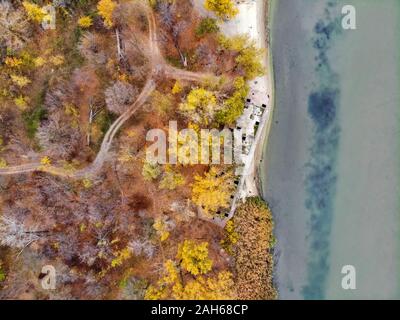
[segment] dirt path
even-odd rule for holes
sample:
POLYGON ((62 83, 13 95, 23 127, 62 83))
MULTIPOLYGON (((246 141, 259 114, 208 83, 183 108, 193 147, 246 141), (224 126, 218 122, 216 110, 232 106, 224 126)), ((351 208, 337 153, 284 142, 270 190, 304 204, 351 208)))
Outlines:
POLYGON ((95 175, 102 167, 106 160, 114 138, 116 134, 126 121, 132 117, 143 105, 156 87, 153 77, 161 72, 167 77, 183 80, 201 82, 212 77, 216 77, 212 74, 206 73, 197 73, 179 69, 168 65, 161 53, 158 43, 156 24, 155 18, 151 9, 147 9, 147 15, 149 26, 149 38, 148 45, 150 57, 151 71, 141 92, 136 100, 110 127, 106 133, 103 140, 99 151, 96 156, 95 160, 85 168, 73 172, 67 171, 61 167, 53 165, 43 165, 37 162, 11 166, 0 169, 0 175, 12 175, 40 171, 64 177, 79 179, 89 176, 95 175))

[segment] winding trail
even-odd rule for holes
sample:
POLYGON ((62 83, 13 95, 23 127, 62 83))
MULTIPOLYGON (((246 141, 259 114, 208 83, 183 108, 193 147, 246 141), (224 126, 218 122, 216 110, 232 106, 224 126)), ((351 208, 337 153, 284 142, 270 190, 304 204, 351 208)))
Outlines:
POLYGON ((38 162, 29 163, 6 167, 0 169, 0 175, 11 175, 20 174, 38 171, 45 172, 59 176, 78 179, 94 175, 101 169, 106 160, 114 138, 116 134, 126 121, 132 117, 143 105, 156 87, 155 80, 152 78, 156 75, 162 74, 166 77, 185 81, 202 82, 208 79, 217 77, 210 73, 199 73, 178 69, 167 64, 161 53, 158 43, 157 31, 155 18, 151 9, 147 7, 147 17, 149 24, 149 38, 148 45, 151 70, 143 88, 137 99, 128 109, 115 120, 106 133, 104 137, 99 151, 96 156, 95 160, 87 166, 81 169, 72 172, 58 166, 52 165, 44 165, 38 162))

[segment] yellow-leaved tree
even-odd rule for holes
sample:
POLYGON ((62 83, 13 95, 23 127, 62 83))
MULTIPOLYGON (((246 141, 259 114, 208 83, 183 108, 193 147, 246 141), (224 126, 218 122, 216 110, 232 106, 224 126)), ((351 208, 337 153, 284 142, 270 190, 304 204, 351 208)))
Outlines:
POLYGON ((223 104, 223 109, 217 112, 216 119, 220 124, 230 124, 234 123, 239 116, 243 113, 245 103, 245 99, 249 92, 249 88, 243 77, 237 77, 234 81, 234 90, 232 94, 229 98, 225 100, 223 104))
POLYGON ((180 84, 179 80, 177 80, 174 85, 171 91, 173 95, 174 94, 177 94, 181 92, 183 88, 182 87, 181 82, 180 84))
POLYGON ((44 21, 49 21, 51 20, 51 16, 47 14, 46 10, 35 4, 28 1, 23 1, 22 5, 23 5, 24 8, 29 19, 33 21, 38 23, 42 23, 44 21))
POLYGON ((194 177, 195 181, 192 186, 192 200, 196 205, 200 206, 205 214, 210 217, 220 209, 227 209, 230 205, 230 198, 234 191, 233 176, 231 171, 224 172, 215 168, 217 167, 213 167, 203 176, 197 175, 194 177))
POLYGON ((213 120, 217 105, 217 100, 213 92, 207 90, 203 88, 196 88, 191 90, 189 94, 187 95, 186 102, 180 104, 179 109, 183 114, 194 122, 203 124, 208 125, 213 120))
POLYGON ((205 274, 211 270, 212 266, 212 260, 208 256, 208 242, 203 242, 199 244, 191 240, 186 240, 178 246, 178 251, 177 258, 181 261, 180 264, 185 270, 194 275, 205 274))
POLYGON ((97 9, 99 14, 103 19, 104 20, 104 24, 109 28, 113 26, 113 13, 117 5, 116 3, 111 0, 101 0, 98 2, 97 9))
POLYGON ((214 12, 219 18, 226 19, 230 19, 234 17, 238 13, 238 9, 235 6, 234 2, 231 0, 206 0, 204 5, 206 9, 214 12))
POLYGON ((264 54, 264 49, 258 48, 254 40, 251 40, 248 35, 238 35, 230 38, 223 35, 220 35, 218 38, 219 45, 225 49, 236 52, 235 63, 236 61, 236 67, 243 75, 246 80, 250 80, 256 78, 254 77, 262 76, 265 72, 262 61, 264 54))
POLYGON ((192 262, 185 261, 191 265, 200 265, 196 259, 205 263, 202 268, 205 273, 211 270, 212 262, 208 256, 208 247, 203 243, 198 245, 194 242, 189 240, 180 245, 177 257, 182 260, 178 263, 168 259, 164 264, 163 276, 154 284, 149 286, 145 294, 145 299, 150 300, 170 299, 183 300, 212 300, 235 299, 235 295, 234 284, 231 273, 227 271, 222 271, 213 276, 205 275, 195 275, 191 272, 184 272, 188 270, 184 264, 184 260, 180 255, 184 256, 192 262))

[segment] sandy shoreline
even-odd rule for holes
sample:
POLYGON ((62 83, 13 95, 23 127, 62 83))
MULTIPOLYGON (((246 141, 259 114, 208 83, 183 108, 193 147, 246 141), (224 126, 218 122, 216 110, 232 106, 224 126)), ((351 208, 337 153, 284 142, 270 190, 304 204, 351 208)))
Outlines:
MULTIPOLYGON (((248 97, 253 105, 259 106, 266 105, 265 109, 261 117, 259 125, 242 171, 240 181, 229 214, 226 219, 219 221, 222 227, 234 215, 238 202, 248 197, 257 196, 262 196, 261 183, 259 176, 261 171, 259 167, 272 120, 273 106, 273 81, 272 58, 269 48, 269 35, 267 21, 267 15, 269 12, 270 0, 248 0, 237 4, 238 14, 231 20, 220 23, 220 29, 222 33, 229 37, 246 34, 255 42, 256 46, 265 50, 264 56, 262 63, 266 71, 265 75, 256 78, 248 82, 250 90, 248 97)), ((214 16, 204 8, 204 0, 195 0, 194 4, 197 10, 204 16, 214 16)))
POLYGON ((257 21, 260 28, 263 28, 264 32, 265 45, 267 50, 266 55, 266 61, 265 63, 267 70, 266 78, 267 76, 266 86, 269 93, 269 115, 267 124, 263 127, 262 138, 257 147, 254 158, 255 167, 252 173, 256 180, 256 186, 260 196, 263 197, 262 184, 262 170, 261 165, 264 151, 268 145, 268 139, 271 127, 275 105, 274 78, 273 62, 271 46, 272 40, 270 33, 273 15, 273 1, 269 0, 263 0, 263 5, 262 9, 258 15, 257 21))
POLYGON ((257 132, 256 143, 253 158, 245 175, 245 188, 244 193, 248 196, 262 196, 261 184, 259 176, 260 170, 259 166, 262 158, 263 151, 268 140, 268 136, 272 119, 274 105, 273 90, 274 85, 273 78, 273 72, 272 57, 269 46, 269 27, 270 23, 269 19, 271 3, 267 0, 250 0, 238 5, 239 13, 235 18, 222 24, 221 28, 222 32, 230 36, 241 34, 248 34, 256 43, 258 47, 265 49, 265 55, 263 60, 263 64, 266 71, 266 74, 253 80, 249 83, 250 88, 250 92, 249 96, 254 104, 259 105, 266 104, 265 118, 265 122, 261 127, 261 132, 257 132))

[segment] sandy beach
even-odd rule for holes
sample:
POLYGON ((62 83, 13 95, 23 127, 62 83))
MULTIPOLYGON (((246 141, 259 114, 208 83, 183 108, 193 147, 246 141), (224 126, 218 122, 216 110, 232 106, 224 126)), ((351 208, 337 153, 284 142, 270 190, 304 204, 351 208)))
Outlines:
POLYGON ((221 25, 221 29, 223 33, 229 36, 233 36, 239 34, 248 34, 255 42, 259 48, 265 48, 263 63, 266 72, 264 76, 256 78, 249 83, 250 87, 250 92, 249 97, 255 105, 267 104, 264 121, 257 132, 252 160, 244 174, 246 180, 244 193, 248 196, 262 195, 261 186, 259 179, 259 165, 268 135, 272 118, 274 104, 273 95, 273 79, 272 56, 269 49, 268 17, 269 7, 269 0, 248 0, 238 5, 239 13, 235 18, 221 25))

